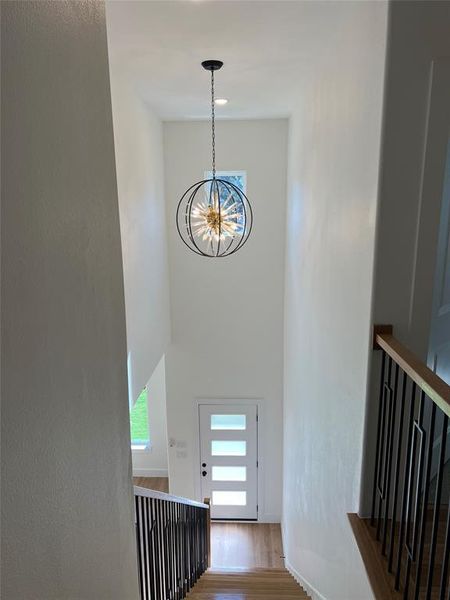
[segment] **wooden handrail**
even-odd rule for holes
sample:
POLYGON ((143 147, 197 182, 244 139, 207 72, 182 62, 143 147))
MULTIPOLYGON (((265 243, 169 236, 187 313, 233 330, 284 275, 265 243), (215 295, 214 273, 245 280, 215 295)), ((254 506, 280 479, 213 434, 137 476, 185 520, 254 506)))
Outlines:
POLYGON ((430 369, 415 355, 410 351, 393 336, 391 326, 374 326, 374 348, 382 348, 400 367, 425 393, 446 415, 450 417, 450 386, 430 369))
POLYGON ((209 509, 210 508, 209 504, 199 502, 182 497, 175 496, 170 494, 137 486, 133 486, 135 496, 143 496, 148 498, 152 498, 186 505, 193 506, 200 508, 209 509))

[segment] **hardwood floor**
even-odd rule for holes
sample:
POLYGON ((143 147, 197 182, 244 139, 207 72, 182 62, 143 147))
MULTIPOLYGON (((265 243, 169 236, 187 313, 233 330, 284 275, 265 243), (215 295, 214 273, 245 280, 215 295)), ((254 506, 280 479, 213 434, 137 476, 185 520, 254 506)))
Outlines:
POLYGON ((300 587, 286 569, 255 569, 248 571, 215 571, 211 568, 201 577, 186 598, 194 600, 283 600, 300 599, 305 600, 309 598, 305 591, 300 587))
POLYGON ((211 525, 211 563, 213 568, 244 568, 249 569, 257 567, 264 568, 283 568, 284 564, 280 524, 242 523, 213 523, 211 525))
POLYGON ((169 491, 169 487, 168 478, 156 477, 157 478, 141 477, 133 477, 133 484, 137 486, 146 488, 151 489, 157 491, 168 493, 169 491))

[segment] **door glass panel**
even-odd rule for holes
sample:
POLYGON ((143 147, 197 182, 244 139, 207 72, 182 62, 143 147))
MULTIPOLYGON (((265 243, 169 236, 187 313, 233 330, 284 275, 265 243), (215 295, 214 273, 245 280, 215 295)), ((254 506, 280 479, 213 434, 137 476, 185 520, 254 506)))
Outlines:
POLYGON ((212 491, 212 501, 213 505, 223 505, 246 506, 246 491, 212 491))
POLYGON ((211 456, 246 456, 246 441, 226 440, 212 440, 211 443, 211 456))
POLYGON ((212 466, 212 481, 246 481, 246 470, 247 470, 245 466, 212 466))
POLYGON ((213 414, 211 417, 211 430, 246 430, 246 415, 230 415, 213 414))

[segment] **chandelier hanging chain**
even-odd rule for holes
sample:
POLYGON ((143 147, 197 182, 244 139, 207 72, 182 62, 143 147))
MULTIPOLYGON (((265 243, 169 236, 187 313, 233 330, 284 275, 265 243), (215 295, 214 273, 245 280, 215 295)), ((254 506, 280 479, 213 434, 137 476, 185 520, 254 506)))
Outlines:
POLYGON ((216 168, 215 145, 215 108, 214 85, 214 70, 211 70, 211 113, 212 117, 211 122, 212 144, 212 170, 213 180, 216 176, 216 168))

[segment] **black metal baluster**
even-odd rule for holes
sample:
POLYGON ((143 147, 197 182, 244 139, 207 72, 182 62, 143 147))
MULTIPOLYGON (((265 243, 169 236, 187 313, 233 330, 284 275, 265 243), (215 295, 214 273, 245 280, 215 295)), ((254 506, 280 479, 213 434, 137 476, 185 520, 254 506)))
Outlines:
POLYGON ((388 429, 390 416, 391 398, 390 384, 392 367, 392 360, 389 356, 388 361, 388 371, 386 380, 383 386, 382 401, 383 406, 382 411, 382 426, 380 447, 380 451, 377 487, 379 498, 378 502, 377 525, 376 539, 380 540, 382 506, 385 501, 387 464, 387 457, 389 440, 388 439, 388 429))
POLYGON ((177 518, 177 532, 178 554, 178 582, 180 593, 180 598, 184 598, 184 586, 183 563, 183 557, 182 534, 182 513, 183 505, 178 505, 177 518))
POLYGON ((148 558, 149 580, 148 592, 151 599, 155 598, 155 576, 156 578, 154 559, 155 557, 153 549, 153 539, 154 527, 152 511, 152 499, 147 497, 147 513, 148 535, 148 558))
POLYGON ((159 508, 157 499, 153 499, 152 504, 153 502, 154 529, 155 556, 156 580, 157 599, 163 598, 162 585, 162 576, 161 567, 162 559, 159 540, 160 533, 159 520, 159 508))
POLYGON ((192 562, 192 581, 193 585, 196 583, 197 579, 196 575, 197 571, 196 550, 196 515, 195 510, 192 506, 192 538, 191 542, 192 562))
POLYGON ((435 496, 433 520, 431 538, 428 575, 426 590, 426 600, 430 600, 433 576, 434 572, 438 529, 439 525, 440 510, 442 490, 442 485, 445 461, 445 457, 448 425, 448 416, 443 413, 443 418, 440 441, 440 447, 438 467, 435 496))
POLYGON ((181 513, 182 505, 178 504, 176 508, 177 520, 177 526, 176 530, 177 534, 176 536, 177 544, 177 581, 178 597, 183 599, 184 595, 183 589, 182 568, 182 557, 181 534, 181 513))
POLYGON ((394 440, 394 435, 396 418, 397 398, 399 366, 395 365, 394 386, 390 391, 389 424, 388 444, 387 467, 387 472, 385 482, 385 506, 383 526, 383 531, 382 554, 386 555, 387 531, 387 521, 389 517, 390 497, 390 493, 392 469, 392 460, 394 440))
POLYGON ((201 563, 202 565, 202 573, 205 569, 205 524, 204 515, 205 511, 201 511, 200 515, 201 517, 201 529, 202 549, 201 563))
POLYGON ((169 531, 170 545, 171 553, 170 551, 171 560, 170 558, 171 568, 171 599, 175 600, 177 597, 177 593, 176 570, 175 566, 176 562, 176 557, 175 553, 176 549, 175 544, 175 537, 174 533, 175 521, 174 513, 175 503, 171 502, 169 505, 169 531))
POLYGON ((163 524, 164 555, 165 577, 165 585, 166 589, 165 600, 171 600, 170 595, 171 595, 170 582, 170 569, 169 550, 169 546, 167 526, 167 503, 163 502, 162 506, 163 524))
POLYGON ((135 508, 136 530, 137 556, 138 560, 138 577, 140 596, 141 600, 143 597, 143 587, 142 564, 141 541, 141 529, 140 506, 140 497, 135 496, 135 508))
POLYGON ((161 500, 158 500, 158 520, 159 534, 158 539, 160 554, 161 581, 161 600, 167 600, 166 572, 166 558, 165 553, 164 530, 164 526, 163 503, 161 500))
POLYGON ((429 481, 431 468, 433 448, 436 411, 436 404, 427 398, 429 404, 431 409, 429 425, 427 451, 427 459, 425 468, 423 493, 422 494, 422 505, 419 535, 419 549, 416 568, 416 580, 414 598, 418 600, 420 589, 422 566, 425 540, 426 522, 430 483, 429 481))
POLYGON ((149 600, 150 598, 149 580, 148 563, 148 518, 146 507, 148 499, 145 497, 141 497, 141 506, 143 521, 142 519, 143 541, 143 562, 144 596, 144 600, 149 600))
POLYGON ((195 548, 194 550, 195 542, 195 516, 193 507, 191 505, 191 518, 190 535, 189 552, 191 556, 191 587, 195 582, 195 548))
POLYGON ((188 507, 184 505, 183 510, 183 552, 184 574, 184 591, 186 594, 189 590, 189 575, 188 577, 189 569, 188 542, 188 507))
POLYGON ((407 379, 406 375, 403 371, 401 402, 400 400, 400 409, 398 431, 396 455, 394 471, 394 485, 393 498, 392 515, 388 556, 388 571, 392 573, 392 567, 394 551, 397 508, 398 498, 399 478, 402 450, 403 431, 405 402, 406 395, 407 379))
POLYGON ((404 600, 408 600, 409 588, 412 564, 415 560, 417 545, 417 540, 419 521, 419 499, 422 482, 424 454, 425 433, 422 426, 423 422, 424 403, 425 395, 423 390, 420 395, 418 417, 414 424, 413 442, 411 452, 411 458, 408 483, 408 497, 406 517, 406 528, 405 545, 407 552, 407 563, 405 577, 404 592, 403 596, 404 600), (416 447, 415 438, 416 431, 420 438, 419 443, 418 464, 416 482, 416 486, 415 501, 413 502, 413 485, 415 476, 413 469, 415 465, 416 447), (414 503, 411 543, 409 545, 410 519, 413 504, 414 503))
POLYGON ((170 511, 171 503, 165 503, 164 507, 165 513, 165 543, 167 554, 166 562, 168 574, 168 600, 173 600, 173 592, 172 569, 172 557, 171 536, 171 532, 170 528, 171 524, 170 517, 170 511))
POLYGON ((152 560, 153 581, 152 592, 152 599, 157 600, 159 595, 160 584, 159 573, 159 562, 157 549, 156 536, 156 526, 155 505, 155 501, 152 497, 150 500, 151 534, 151 549, 150 549, 152 560))
POLYGON ((375 457, 375 461, 374 478, 372 498, 371 518, 370 522, 373 527, 375 518, 376 503, 378 482, 379 456, 380 441, 381 429, 382 413, 384 389, 384 381, 385 365, 386 353, 382 350, 382 360, 380 382, 377 427, 377 435, 375 457))
POLYGON ((187 593, 190 589, 189 578, 189 543, 188 538, 189 534, 188 529, 188 508, 190 507, 185 506, 184 509, 183 544, 184 542, 184 561, 185 583, 185 590, 187 593))
POLYGON ((183 598, 187 592, 186 577, 186 572, 185 549, 185 505, 180 505, 180 534, 181 556, 181 574, 182 590, 183 598))
POLYGON ((202 530, 203 558, 203 571, 206 571, 207 567, 207 515, 206 510, 202 510, 202 530))
POLYGON ((445 600, 445 596, 447 584, 448 574, 449 559, 450 549, 450 501, 448 504, 447 520, 444 551, 443 558, 444 556, 441 574, 440 589, 439 600, 445 600))
POLYGON ((189 589, 193 588, 192 587, 193 579, 193 568, 192 545, 192 508, 190 505, 188 508, 188 550, 189 580, 189 589))
POLYGON ((176 600, 181 600, 180 591, 180 584, 178 564, 179 562, 178 534, 177 528, 178 526, 178 508, 177 504, 174 504, 173 514, 174 518, 173 530, 174 532, 174 569, 175 591, 175 596, 176 600))
POLYGON ((400 585, 401 565, 403 550, 403 545, 405 525, 405 518, 407 499, 407 475, 409 471, 409 465, 411 458, 411 449, 413 433, 413 429, 414 411, 416 395, 416 385, 413 381, 411 390, 407 429, 408 433, 408 439, 405 457, 405 463, 403 476, 402 507, 400 525, 398 546, 396 572, 395 573, 395 590, 399 590, 400 585))

